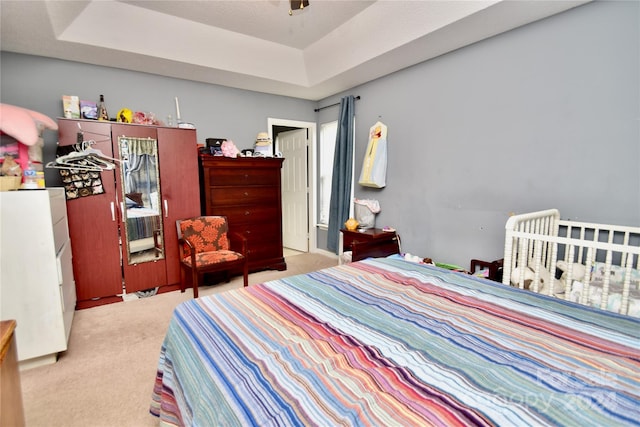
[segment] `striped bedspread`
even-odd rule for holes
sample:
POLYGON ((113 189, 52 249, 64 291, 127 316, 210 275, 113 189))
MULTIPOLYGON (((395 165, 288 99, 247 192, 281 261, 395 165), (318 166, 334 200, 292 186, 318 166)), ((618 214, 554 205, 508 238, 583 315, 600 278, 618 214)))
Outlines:
POLYGON ((176 308, 161 350, 151 409, 163 425, 224 426, 314 426, 363 425, 376 426, 473 425, 531 426, 546 425, 587 426, 640 425, 640 321, 429 266, 410 263, 397 256, 343 265, 185 302, 176 308))

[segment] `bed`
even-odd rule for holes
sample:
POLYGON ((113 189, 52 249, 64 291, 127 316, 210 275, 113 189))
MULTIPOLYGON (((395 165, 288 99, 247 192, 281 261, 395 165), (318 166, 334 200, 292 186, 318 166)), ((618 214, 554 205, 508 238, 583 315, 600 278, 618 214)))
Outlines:
POLYGON ((557 208, 511 216, 506 224, 502 283, 547 295, 635 317, 640 317, 640 227, 623 226, 562 220, 557 208))
POLYGON ((397 255, 384 258, 373 258, 289 277, 180 303, 174 312, 161 349, 150 409, 163 425, 222 426, 310 426, 359 425, 384 426, 435 425, 637 425, 640 421, 640 320, 429 265, 410 262, 397 255))

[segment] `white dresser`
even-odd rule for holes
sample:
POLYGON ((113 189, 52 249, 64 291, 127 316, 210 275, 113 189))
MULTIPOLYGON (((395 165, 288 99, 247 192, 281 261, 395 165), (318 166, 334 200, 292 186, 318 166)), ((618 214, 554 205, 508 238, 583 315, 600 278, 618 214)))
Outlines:
POLYGON ((20 369, 56 362, 58 353, 66 350, 76 303, 75 284, 73 274, 71 244, 69 237, 65 196, 63 188, 52 188, 45 190, 13 191, 0 193, 0 319, 16 319, 17 325, 15 332, 20 369))

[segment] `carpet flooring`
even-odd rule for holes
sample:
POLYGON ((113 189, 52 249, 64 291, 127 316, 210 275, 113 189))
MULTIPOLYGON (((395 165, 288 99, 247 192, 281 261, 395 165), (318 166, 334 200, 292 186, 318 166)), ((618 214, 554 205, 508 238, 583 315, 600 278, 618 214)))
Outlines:
MULTIPOLYGON (((67 351, 62 353, 55 364, 40 367, 20 372, 26 423, 28 427, 100 427, 104 426, 141 427, 158 425, 158 419, 148 413, 160 347, 174 308, 181 302, 192 298, 192 290, 188 289, 184 294, 178 291, 163 293, 149 297, 76 311, 73 323, 67 351)), ((337 259, 320 254, 307 253, 286 257, 287 271, 266 271, 249 274, 249 285, 337 265, 337 259)), ((237 277, 229 283, 199 287, 199 293, 203 296, 241 287, 243 278, 237 277)))

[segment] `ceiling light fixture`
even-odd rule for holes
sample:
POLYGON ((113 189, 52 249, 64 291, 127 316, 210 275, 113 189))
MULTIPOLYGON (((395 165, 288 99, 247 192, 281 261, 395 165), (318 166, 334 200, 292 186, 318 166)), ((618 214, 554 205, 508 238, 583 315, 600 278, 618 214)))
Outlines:
POLYGON ((301 10, 309 6, 309 0, 290 0, 290 6, 289 15, 292 16, 294 10, 301 10))

